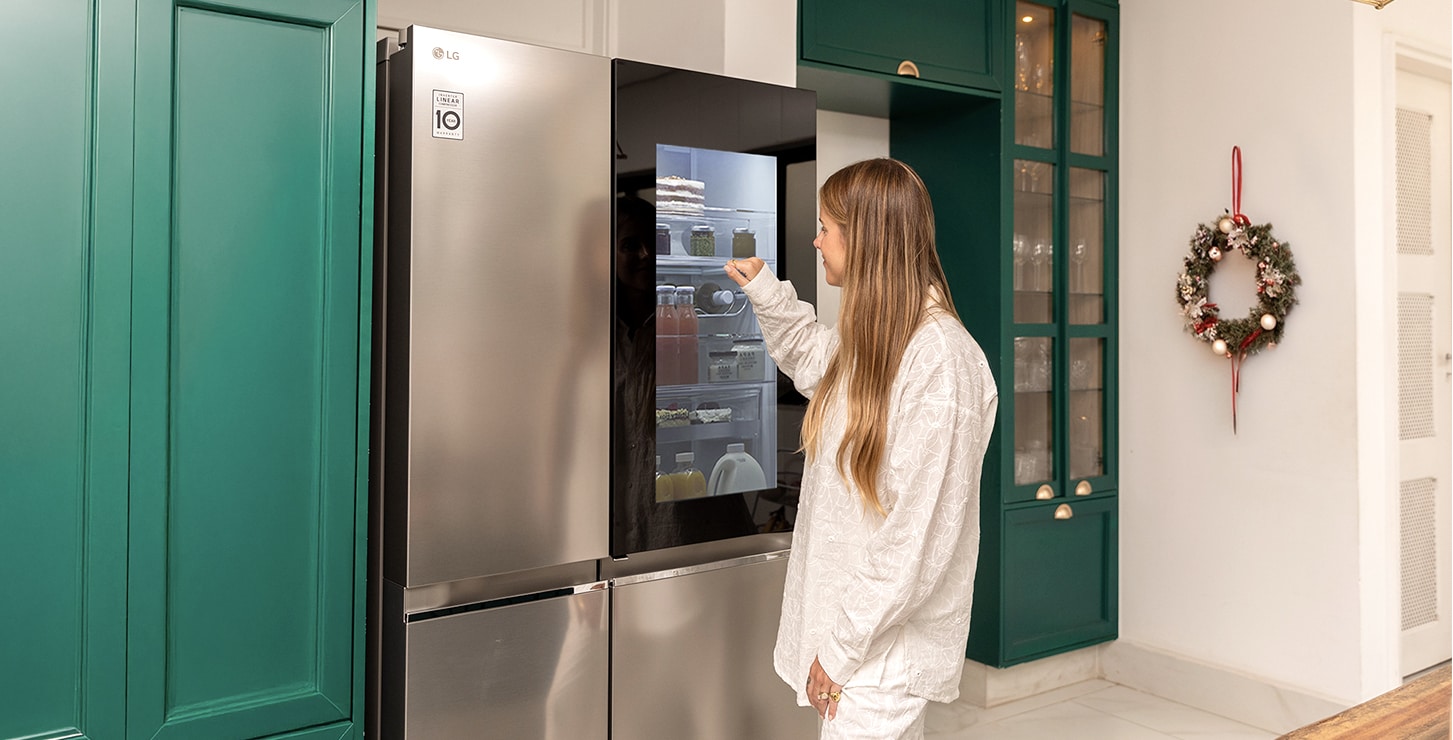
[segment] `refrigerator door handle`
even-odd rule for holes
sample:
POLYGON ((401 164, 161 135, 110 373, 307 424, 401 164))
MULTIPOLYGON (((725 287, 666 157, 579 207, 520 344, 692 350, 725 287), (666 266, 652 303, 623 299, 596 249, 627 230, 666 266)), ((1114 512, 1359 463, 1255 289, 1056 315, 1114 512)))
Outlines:
POLYGON ((574 587, 572 591, 573 594, 579 594, 594 591, 598 591, 607 590, 611 585, 611 581, 599 581, 594 583, 581 584, 574 587))
POLYGON ((770 552, 754 554, 730 559, 615 578, 610 582, 613 587, 618 587, 713 571, 723 569, 767 562, 788 557, 791 549, 785 549, 770 552))

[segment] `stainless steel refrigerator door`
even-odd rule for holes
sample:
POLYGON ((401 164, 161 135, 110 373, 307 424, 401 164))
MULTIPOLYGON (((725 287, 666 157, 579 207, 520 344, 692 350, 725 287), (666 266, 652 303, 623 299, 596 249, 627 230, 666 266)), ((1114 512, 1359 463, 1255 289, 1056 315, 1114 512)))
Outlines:
POLYGON ((818 720, 813 710, 796 706, 793 690, 775 675, 772 658, 787 562, 784 552, 686 569, 617 579, 614 591, 612 650, 612 738, 691 738, 695 740, 798 740, 817 736, 818 720))
POLYGON ((604 589, 413 622, 406 627, 407 667, 403 725, 405 738, 427 740, 442 738, 537 738, 541 740, 606 740, 608 728, 608 591, 604 589))
POLYGON ((606 557, 608 553, 611 219, 611 65, 603 58, 415 26, 409 29, 405 63, 395 63, 393 140, 390 227, 389 367, 388 525, 404 538, 389 537, 388 577, 408 587, 606 557))

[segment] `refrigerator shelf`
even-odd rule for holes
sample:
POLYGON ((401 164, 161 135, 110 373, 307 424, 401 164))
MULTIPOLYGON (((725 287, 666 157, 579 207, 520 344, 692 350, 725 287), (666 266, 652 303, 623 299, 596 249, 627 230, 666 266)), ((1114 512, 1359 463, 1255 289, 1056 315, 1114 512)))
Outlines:
POLYGON ((657 429, 657 444, 670 444, 721 439, 729 439, 738 440, 756 437, 761 424, 754 420, 709 423, 657 429))

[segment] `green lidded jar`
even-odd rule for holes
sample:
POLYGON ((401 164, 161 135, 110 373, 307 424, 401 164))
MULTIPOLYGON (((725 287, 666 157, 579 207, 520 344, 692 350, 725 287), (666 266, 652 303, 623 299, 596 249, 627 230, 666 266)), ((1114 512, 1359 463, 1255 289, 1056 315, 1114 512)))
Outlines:
POLYGON ((711 226, 707 225, 692 226, 689 242, 689 253, 694 256, 714 257, 716 250, 714 232, 711 226))

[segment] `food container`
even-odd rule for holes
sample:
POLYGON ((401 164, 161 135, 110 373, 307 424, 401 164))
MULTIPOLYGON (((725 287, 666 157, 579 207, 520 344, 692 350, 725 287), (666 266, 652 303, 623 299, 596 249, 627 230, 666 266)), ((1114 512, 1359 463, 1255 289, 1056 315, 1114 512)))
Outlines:
POLYGON ((670 236, 670 229, 669 224, 656 223, 655 252, 658 255, 669 255, 671 251, 670 236))
POLYGON ((736 353, 729 351, 724 352, 713 352, 709 353, 708 381, 714 383, 735 382, 737 378, 738 363, 736 353))
POLYGON ((692 227, 689 239, 688 253, 695 256, 713 257, 716 250, 714 229, 708 225, 698 225, 692 227))
POLYGON ((737 359, 737 379, 741 381, 760 381, 765 380, 765 350, 762 341, 757 339, 738 339, 733 342, 733 352, 737 359))
POLYGON ((732 244, 732 258, 742 259, 756 256, 756 245, 755 232, 748 228, 743 227, 733 229, 732 244))

